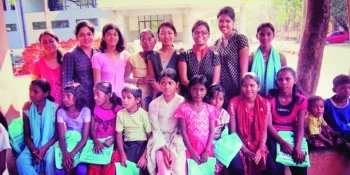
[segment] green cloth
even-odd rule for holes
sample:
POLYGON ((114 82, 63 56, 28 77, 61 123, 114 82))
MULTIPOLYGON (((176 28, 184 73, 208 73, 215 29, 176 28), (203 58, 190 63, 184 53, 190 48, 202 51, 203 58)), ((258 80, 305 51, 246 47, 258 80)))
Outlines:
MULTIPOLYGON (((110 163, 111 162, 111 158, 114 150, 113 151, 114 146, 112 145, 109 147, 104 147, 101 153, 99 154, 98 154, 93 151, 94 145, 93 141, 92 140, 88 140, 81 152, 79 160, 81 162, 93 164, 105 165, 110 163)), ((108 138, 104 138, 106 139, 98 139, 102 142, 108 138)))
MULTIPOLYGON (((74 167, 80 163, 87 163, 94 164, 105 165, 110 163, 113 151, 113 145, 107 148, 104 148, 100 154, 96 154, 93 150, 94 145, 92 140, 87 140, 87 141, 83 148, 75 155, 74 160, 74 167)), ((68 152, 72 151, 78 143, 82 138, 81 133, 77 132, 79 131, 71 130, 73 131, 67 131, 66 135, 65 135, 67 147, 68 152)), ((58 169, 62 169, 62 163, 63 155, 59 145, 59 142, 56 142, 55 147, 55 154, 56 166, 58 169)), ((98 140, 103 141, 108 138, 103 138, 98 140)))
POLYGON ((265 64, 263 56, 260 47, 259 47, 254 54, 254 56, 251 71, 257 74, 259 78, 260 82, 260 92, 259 92, 262 96, 266 96, 267 95, 269 90, 275 87, 275 78, 279 69, 281 68, 281 63, 280 56, 278 50, 273 47, 272 46, 271 50, 267 63, 267 67, 265 64))
POLYGON ((10 139, 10 143, 12 147, 13 150, 19 155, 23 150, 25 146, 24 139, 23 119, 22 117, 18 117, 20 118, 13 119, 8 128, 8 131, 10 139))
MULTIPOLYGON (((73 130, 71 131, 67 131, 65 135, 66 143, 68 152, 71 152, 82 138, 80 133, 77 131, 73 130)), ((55 161, 56 167, 57 169, 61 169, 63 168, 62 165, 63 156, 58 140, 55 144, 55 161)), ((79 150, 74 157, 74 167, 76 167, 80 162, 79 158, 81 153, 79 150)))
POLYGON ((236 133, 232 133, 234 134, 225 135, 221 137, 221 138, 214 142, 214 154, 217 159, 226 167, 228 167, 233 158, 235 157, 240 150, 243 144, 239 137, 236 133))
MULTIPOLYGON (((305 161, 299 164, 298 164, 293 160, 292 155, 288 154, 285 153, 281 151, 280 144, 277 144, 276 150, 277 150, 276 162, 278 162, 284 165, 289 166, 306 167, 310 167, 310 163, 308 150, 308 146, 305 138, 303 138, 301 146, 301 151, 305 153, 306 155, 305 161)), ((293 146, 294 146, 294 133, 291 131, 279 131, 278 134, 287 142, 293 146)))
POLYGON ((127 165, 126 167, 122 166, 120 162, 119 162, 115 164, 116 166, 116 175, 139 175, 140 171, 141 170, 137 167, 136 163, 129 161, 127 161, 127 165))
POLYGON ((215 158, 211 157, 209 157, 206 162, 199 165, 192 159, 187 159, 188 167, 188 175, 214 175, 216 160, 215 158))

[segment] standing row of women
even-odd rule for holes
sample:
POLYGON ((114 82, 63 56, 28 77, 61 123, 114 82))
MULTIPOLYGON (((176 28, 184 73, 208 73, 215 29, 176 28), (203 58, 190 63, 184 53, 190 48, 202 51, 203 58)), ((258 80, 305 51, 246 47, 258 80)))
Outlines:
POLYGON ((160 72, 165 68, 173 68, 179 72, 181 85, 181 94, 186 95, 189 79, 196 74, 205 74, 209 80, 209 84, 213 85, 221 83, 227 93, 227 100, 239 94, 240 81, 243 74, 249 70, 258 74, 262 85, 260 92, 264 97, 269 89, 274 88, 274 78, 278 69, 286 65, 285 56, 270 45, 275 34, 274 27, 269 23, 262 23, 257 30, 257 37, 260 42, 260 47, 249 56, 247 38, 234 29, 235 15, 232 7, 224 7, 217 15, 219 28, 223 35, 212 47, 207 46, 207 42, 210 36, 210 27, 205 21, 198 20, 193 26, 192 33, 194 44, 192 48, 186 51, 174 49, 174 41, 177 33, 175 27, 169 22, 164 22, 159 25, 157 33, 159 40, 162 44, 159 51, 153 51, 157 39, 151 31, 146 29, 140 33, 140 41, 143 51, 130 56, 125 49, 125 41, 118 27, 112 24, 104 25, 102 32, 102 40, 99 49, 92 48, 95 29, 88 21, 83 21, 77 24, 75 31, 76 38, 79 44, 72 51, 65 54, 62 59, 62 54, 58 49, 58 37, 50 32, 45 32, 40 35, 39 40, 44 52, 44 56, 34 63, 32 70, 32 79, 43 78, 48 80, 53 90, 52 94, 57 103, 61 103, 61 87, 69 81, 73 80, 82 84, 86 92, 90 109, 94 105, 92 91, 93 85, 100 81, 107 81, 112 83, 114 92, 120 97, 125 83, 131 83, 141 87, 144 94, 142 102, 145 110, 154 95, 160 93, 159 84, 160 72))
MULTIPOLYGON (((174 117, 179 118, 181 129, 187 152, 187 157, 193 159, 197 162, 206 162, 208 157, 213 156, 213 152, 211 143, 214 138, 214 123, 217 113, 212 106, 208 106, 203 102, 208 86, 222 84, 226 99, 243 94, 230 102, 228 110, 235 119, 230 121, 231 132, 237 132, 245 144, 239 157, 235 158, 230 168, 230 172, 243 172, 238 170, 243 168, 245 173, 252 174, 260 169, 253 168, 261 162, 264 170, 268 153, 266 147, 268 116, 271 112, 269 105, 256 94, 255 90, 260 90, 262 96, 267 95, 267 91, 275 87, 274 81, 278 70, 286 64, 285 57, 270 45, 275 33, 272 24, 264 23, 257 28, 257 37, 260 42, 260 47, 250 57, 247 38, 234 29, 235 13, 231 7, 225 7, 219 11, 217 16, 219 28, 223 35, 215 43, 213 47, 206 45, 210 35, 209 25, 204 21, 198 21, 193 25, 192 32, 194 43, 193 48, 183 52, 174 48, 174 41, 177 33, 172 23, 164 22, 159 25, 157 33, 162 45, 159 51, 153 51, 156 41, 154 34, 149 30, 145 30, 140 33, 140 40, 143 51, 131 56, 125 50, 125 45, 123 37, 118 27, 112 24, 104 25, 102 32, 102 39, 99 50, 92 47, 94 28, 89 22, 83 21, 77 24, 75 34, 79 44, 74 50, 65 54, 60 65, 62 55, 58 50, 58 38, 50 32, 46 32, 41 35, 39 40, 45 51, 44 56, 35 63, 33 69, 33 78, 46 78, 54 91, 53 95, 58 102, 62 99, 61 88, 72 80, 81 84, 83 93, 87 99, 87 105, 91 110, 97 104, 98 97, 94 96, 93 89, 94 85, 102 81, 111 83, 114 92, 121 98, 125 82, 137 85, 142 91, 143 95, 141 101, 144 108, 148 110, 148 105, 155 96, 162 92, 165 103, 169 103, 171 99, 166 94, 170 92, 169 88, 177 79, 171 74, 165 76, 171 79, 166 79, 161 72, 169 67, 179 72, 181 85, 181 94, 189 97, 189 101, 181 105, 174 117), (246 76, 245 73, 249 70, 256 72, 259 76, 246 76), (244 119, 236 116, 247 116, 249 120, 244 119), (209 117, 210 121, 205 121, 203 118, 209 117), (198 73, 206 77, 197 77, 198 73), (191 123, 190 118, 197 122, 191 123), (192 83, 189 81, 195 77, 192 83), (202 126, 206 128, 204 133, 202 126), (250 162, 255 162, 255 166, 250 162)), ((147 163, 151 172, 156 166, 158 171, 167 171, 174 158, 171 154, 171 147, 167 148, 157 142, 148 142, 156 147, 147 154, 158 157, 147 163), (164 160, 163 164, 158 159, 164 160)), ((155 129, 158 121, 152 121, 159 113, 160 107, 151 102, 149 111, 153 129, 152 134, 165 134, 169 138, 177 129, 168 133, 161 128, 160 132, 155 129)), ((269 124, 269 129, 277 141, 282 145, 282 149, 289 153, 293 153, 298 161, 302 160, 303 156, 299 149, 293 149, 279 138, 269 124)), ((278 89, 285 88, 289 90, 284 97, 282 91, 278 91, 276 98, 280 106, 294 102, 295 92, 290 99, 289 86, 280 84, 278 89)), ((63 154, 68 158, 63 162, 66 167, 70 166, 71 154, 63 154)), ((164 111, 165 119, 175 112, 164 111)), ((84 128, 84 140, 86 140, 86 133, 88 129, 84 128)), ((294 112, 290 122, 294 122, 295 118, 294 112)), ((84 119, 84 124, 91 119, 84 119)), ((282 81, 290 81, 290 78, 282 81)), ((177 101, 183 101, 179 97, 177 101)), ((79 114, 71 114, 72 117, 79 114)), ((62 123, 62 119, 56 121, 62 123)), ((123 131, 117 129, 117 133, 123 131)), ((300 135, 298 130, 297 139, 300 135)), ((140 165, 145 166, 143 161, 140 165)), ((298 141, 296 147, 300 146, 298 141)), ((284 108, 291 108, 289 105, 284 108)), ((280 115, 289 115, 290 113, 280 115)))

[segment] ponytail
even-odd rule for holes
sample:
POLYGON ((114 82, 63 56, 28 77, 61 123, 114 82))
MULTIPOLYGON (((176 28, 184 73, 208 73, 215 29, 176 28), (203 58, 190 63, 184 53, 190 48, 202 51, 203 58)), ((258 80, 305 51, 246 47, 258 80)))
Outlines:
POLYGON ((109 101, 113 104, 113 108, 117 106, 117 105, 122 106, 122 102, 121 98, 117 96, 115 92, 112 92, 112 95, 109 99, 109 101))
POLYGON ((61 51, 59 50, 57 50, 57 62, 60 64, 62 64, 62 59, 63 55, 61 51))
POLYGON ((49 101, 54 102, 55 102, 55 101, 54 97, 50 94, 46 97, 49 101))

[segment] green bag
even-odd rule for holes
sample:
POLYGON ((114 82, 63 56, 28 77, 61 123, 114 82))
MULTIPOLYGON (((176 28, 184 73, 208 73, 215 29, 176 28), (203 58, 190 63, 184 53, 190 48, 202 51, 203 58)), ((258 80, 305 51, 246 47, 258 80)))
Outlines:
MULTIPOLYGON (((306 167, 310 167, 310 163, 308 151, 308 146, 305 138, 303 138, 302 141, 301 147, 301 151, 305 153, 306 155, 305 161, 299 164, 298 164, 293 160, 292 155, 282 152, 281 149, 280 144, 277 144, 276 147, 277 154, 276 158, 276 162, 278 162, 282 164, 287 166, 306 167)), ((290 131, 279 131, 278 134, 286 141, 293 146, 294 146, 294 133, 290 131)))
POLYGON ((203 163, 199 165, 192 159, 187 159, 188 167, 188 175, 214 175, 216 160, 215 158, 211 157, 209 157, 207 161, 208 162, 203 163))
POLYGON ((13 119, 11 123, 8 128, 8 131, 10 139, 10 143, 12 147, 12 148, 16 153, 18 155, 22 152, 25 146, 24 139, 23 119, 22 117, 18 117, 20 118, 13 119))
POLYGON ((228 167, 233 158, 235 157, 240 150, 243 144, 239 137, 236 133, 232 133, 234 134, 226 135, 222 136, 221 138, 214 142, 214 154, 217 159, 226 167, 228 167))
MULTIPOLYGON (((88 140, 81 152, 79 160, 81 162, 93 164, 105 165, 110 163, 112 155, 114 150, 113 151, 114 146, 112 145, 109 147, 104 147, 101 153, 98 154, 93 151, 94 145, 93 141, 92 140, 88 140)), ((108 138, 103 138, 105 139, 98 139, 102 142, 108 138)))
POLYGON ((141 170, 137 167, 136 163, 129 161, 127 161, 127 165, 126 167, 122 166, 120 162, 119 162, 115 164, 116 168, 116 175, 139 175, 140 171, 141 170))
MULTIPOLYGON (((68 152, 72 151, 81 139, 82 139, 81 134, 77 131, 67 131, 65 135, 66 143, 68 152)), ((57 169, 61 169, 63 168, 62 165, 63 156, 58 140, 55 144, 55 161, 56 167, 57 169)), ((80 150, 74 157, 74 167, 76 167, 80 162, 79 158, 81 153, 80 150)))

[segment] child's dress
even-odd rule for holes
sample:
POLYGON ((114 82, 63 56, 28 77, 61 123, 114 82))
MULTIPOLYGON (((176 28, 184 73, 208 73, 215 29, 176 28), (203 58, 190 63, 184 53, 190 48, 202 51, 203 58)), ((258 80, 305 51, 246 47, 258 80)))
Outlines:
MULTIPOLYGON (((219 117, 215 120, 214 140, 214 142, 220 138, 223 131, 224 131, 225 127, 226 126, 227 126, 230 120, 230 117, 228 113, 225 109, 221 108, 219 117)), ((221 171, 224 167, 217 159, 217 162, 215 168, 215 172, 217 173, 221 171)))
POLYGON ((311 148, 318 149, 326 148, 329 146, 325 142, 317 137, 315 136, 319 134, 330 140, 336 145, 340 138, 335 133, 330 130, 329 131, 326 127, 328 126, 326 122, 323 118, 323 116, 317 117, 316 117, 309 113, 306 118, 306 120, 305 122, 309 133, 307 140, 311 148))
MULTIPOLYGON (((33 103, 30 105, 29 110, 23 112, 28 116, 30 127, 30 132, 33 143, 36 148, 39 148, 43 146, 48 143, 50 139, 54 136, 55 132, 55 113, 58 107, 56 103, 46 100, 44 109, 43 109, 41 114, 39 114, 36 105, 33 103)), ((38 174, 43 171, 47 174, 54 174, 54 147, 52 146, 48 149, 43 159, 40 164, 34 164, 32 154, 27 145, 19 156, 16 161, 17 168, 20 175, 34 175, 38 174)))
MULTIPOLYGON (((78 116, 79 117, 73 118, 72 118, 69 116, 68 115, 64 109, 62 109, 62 108, 57 111, 57 123, 65 123, 67 131, 69 131, 74 130, 79 132, 82 133, 82 131, 84 123, 90 123, 91 121, 91 112, 89 108, 87 107, 83 107, 78 116)), ((76 170, 76 174, 86 174, 87 170, 87 165, 83 163, 81 163, 77 165, 76 170)), ((66 173, 62 170, 64 169, 58 169, 54 172, 56 172, 56 175, 59 175, 64 174, 66 173)), ((82 150, 81 148, 80 152, 82 150)))
MULTIPOLYGON (((209 104, 205 103, 204 104, 203 110, 199 112, 199 113, 193 110, 189 102, 184 102, 186 103, 181 104, 177 110, 176 109, 175 116, 177 118, 183 118, 185 121, 186 126, 185 126, 187 129, 187 133, 190 143, 195 151, 196 151, 198 155, 201 155, 206 147, 209 134, 209 121, 211 120, 215 120, 219 114, 219 111, 213 106, 209 104)), ((213 144, 211 144, 208 155, 209 157, 213 157, 214 155, 213 144)), ((186 151, 187 158, 190 158, 190 153, 188 149, 186 151)))
POLYGON ((160 150, 164 146, 169 149, 173 152, 175 156, 170 168, 171 174, 177 175, 181 175, 185 174, 186 156, 184 143, 182 137, 179 133, 178 123, 178 119, 174 117, 174 113, 177 108, 185 99, 181 96, 177 94, 172 100, 168 102, 165 101, 163 95, 162 95, 151 102, 149 106, 149 116, 152 126, 152 136, 148 142, 147 149, 147 156, 148 162, 147 166, 149 171, 151 175, 157 174, 156 168, 156 151, 160 150))
MULTIPOLYGON (((115 136, 116 120, 116 114, 120 109, 121 111, 122 107, 117 105, 113 108, 115 109, 104 109, 99 106, 95 106, 94 109, 94 114, 95 128, 90 128, 94 130, 95 130, 96 137, 99 139, 102 138, 113 137, 115 136)), ((101 174, 105 165, 101 165, 91 164, 89 166, 88 174, 91 175, 96 175, 101 174)))
POLYGON ((151 133, 151 125, 148 117, 148 113, 144 109, 140 108, 134 113, 131 114, 124 108, 117 113, 116 132, 123 132, 124 144, 124 150, 128 160, 137 163, 146 148, 147 144, 147 133, 151 133))

